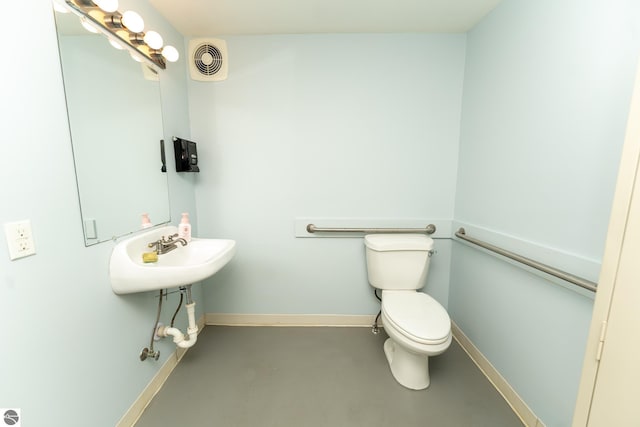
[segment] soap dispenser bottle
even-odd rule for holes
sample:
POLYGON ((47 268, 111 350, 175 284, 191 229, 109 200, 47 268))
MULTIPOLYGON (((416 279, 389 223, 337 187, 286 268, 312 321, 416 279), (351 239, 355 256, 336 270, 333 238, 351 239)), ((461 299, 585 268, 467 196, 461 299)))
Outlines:
POLYGON ((151 227, 152 227, 152 224, 149 217, 148 213, 144 213, 140 216, 142 216, 141 224, 141 228, 144 229, 151 227))
POLYGON ((184 239, 188 242, 191 241, 191 227, 189 219, 189 214, 187 213, 182 213, 182 218, 179 225, 178 226, 178 231, 179 237, 184 239))

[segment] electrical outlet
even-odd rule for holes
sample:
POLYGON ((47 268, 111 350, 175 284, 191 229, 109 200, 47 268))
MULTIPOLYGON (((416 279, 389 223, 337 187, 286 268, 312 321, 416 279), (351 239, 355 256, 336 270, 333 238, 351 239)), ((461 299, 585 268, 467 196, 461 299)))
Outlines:
POLYGON ((16 222, 4 224, 6 238, 9 250, 10 259, 13 260, 35 254, 36 252, 31 228, 31 224, 29 220, 24 220, 16 222))

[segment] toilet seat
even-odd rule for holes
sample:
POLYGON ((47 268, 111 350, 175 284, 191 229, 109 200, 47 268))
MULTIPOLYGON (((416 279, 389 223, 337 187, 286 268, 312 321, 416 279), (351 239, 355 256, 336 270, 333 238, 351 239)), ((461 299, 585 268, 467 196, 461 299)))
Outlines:
POLYGON ((415 342, 428 345, 435 345, 443 343, 450 338, 451 326, 450 319, 445 309, 432 297, 422 292, 406 291, 382 291, 382 309, 388 322, 403 336, 415 342))

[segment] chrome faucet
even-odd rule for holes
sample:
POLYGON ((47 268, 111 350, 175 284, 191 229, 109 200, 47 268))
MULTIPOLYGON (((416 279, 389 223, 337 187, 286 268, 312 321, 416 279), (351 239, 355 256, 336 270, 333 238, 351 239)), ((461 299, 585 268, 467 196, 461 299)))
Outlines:
POLYGON ((179 238, 177 233, 167 237, 163 236, 159 240, 149 243, 148 246, 150 248, 154 248, 158 255, 165 254, 177 248, 177 243, 179 243, 183 246, 185 246, 189 243, 183 238, 179 238))

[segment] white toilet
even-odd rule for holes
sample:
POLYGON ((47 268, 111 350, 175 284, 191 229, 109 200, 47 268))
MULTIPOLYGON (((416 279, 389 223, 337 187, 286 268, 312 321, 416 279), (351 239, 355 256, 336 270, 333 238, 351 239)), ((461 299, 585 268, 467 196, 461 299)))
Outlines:
POLYGON ((411 234, 373 234, 365 236, 366 256, 369 283, 374 287, 382 290, 381 317, 384 328, 389 337, 384 344, 384 351, 394 378, 402 385, 410 389, 419 390, 427 388, 429 384, 428 357, 443 353, 449 346, 452 340, 450 319, 445 309, 432 297, 417 290, 423 287, 429 266, 430 257, 433 252, 433 240, 425 235, 411 234))

